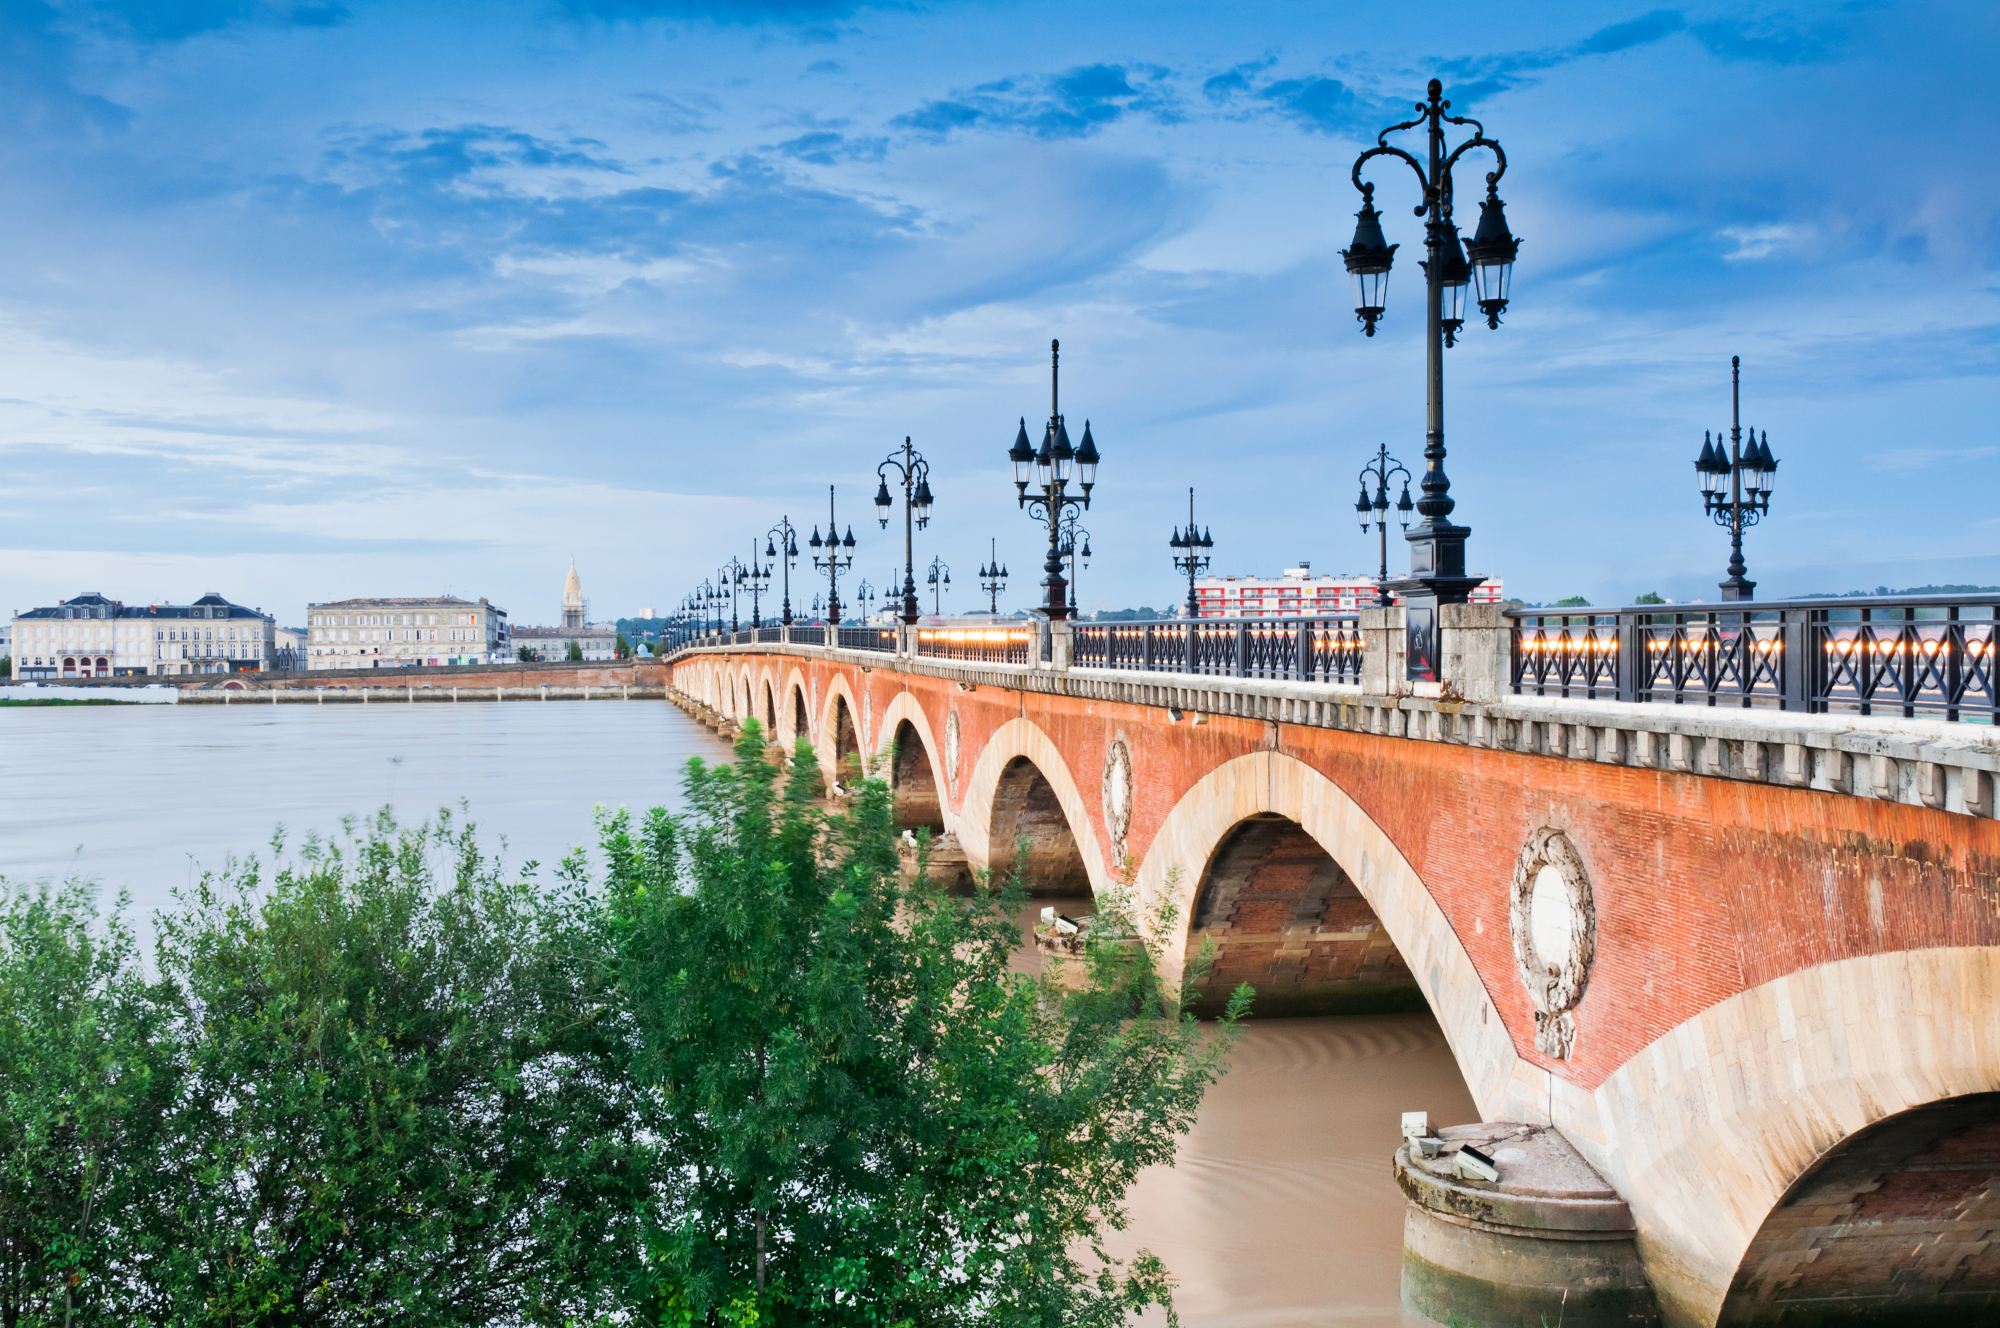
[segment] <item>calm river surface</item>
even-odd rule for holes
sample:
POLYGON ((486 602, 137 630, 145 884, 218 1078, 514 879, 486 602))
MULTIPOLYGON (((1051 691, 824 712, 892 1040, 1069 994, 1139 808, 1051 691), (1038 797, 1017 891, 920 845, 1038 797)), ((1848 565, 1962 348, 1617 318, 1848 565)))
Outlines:
MULTIPOLYGON (((24 708, 0 710, 0 876, 17 881, 79 875, 130 893, 139 918, 171 903, 171 892, 232 853, 269 855, 265 844, 278 823, 294 845, 306 831, 337 832, 341 818, 393 805, 407 821, 465 801, 491 844, 504 836, 506 864, 556 863, 575 845, 591 846, 593 806, 678 806, 679 772, 687 757, 727 758, 725 745, 672 707, 658 702, 527 702, 444 705, 24 708)), ((1151 1248, 1180 1280, 1180 1314, 1189 1328, 1276 1328, 1287 1325, 1426 1325, 1397 1304, 1403 1202, 1388 1173, 1401 1111, 1423 1109, 1445 1123, 1478 1119, 1437 1025, 1427 1015, 1253 1021, 1173 1168, 1147 1173, 1132 1198, 1133 1224, 1114 1249, 1151 1248)))

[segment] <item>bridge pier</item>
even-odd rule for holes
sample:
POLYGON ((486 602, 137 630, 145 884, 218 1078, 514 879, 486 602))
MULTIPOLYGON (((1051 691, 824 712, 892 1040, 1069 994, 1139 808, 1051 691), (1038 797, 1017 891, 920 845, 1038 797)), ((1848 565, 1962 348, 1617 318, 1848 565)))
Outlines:
POLYGON ((1407 1138, 1394 1157, 1395 1176, 1408 1201, 1401 1293, 1406 1307, 1435 1321, 1487 1328, 1536 1328, 1559 1323, 1566 1328, 1647 1328, 1660 1322, 1658 1305, 1639 1259, 1631 1210, 1610 1185, 1552 1128, 1514 1123, 1485 1123, 1444 1129, 1438 1136, 1407 1138))

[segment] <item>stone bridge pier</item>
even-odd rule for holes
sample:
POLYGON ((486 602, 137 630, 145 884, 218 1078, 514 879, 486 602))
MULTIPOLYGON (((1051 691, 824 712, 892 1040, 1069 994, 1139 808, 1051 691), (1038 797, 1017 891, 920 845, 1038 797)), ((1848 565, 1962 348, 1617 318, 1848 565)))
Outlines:
POLYGON ((2000 824, 1993 819, 2000 739, 1991 728, 1918 719, 1522 697, 1505 687, 1507 635, 1497 610, 1461 606, 1445 616, 1445 685, 1401 683, 1396 610, 1363 615, 1371 653, 1359 686, 1069 666, 1066 647, 1038 666, 785 643, 689 649, 668 662, 674 687, 729 715, 756 715, 785 740, 810 739, 832 779, 862 763, 893 784, 899 820, 954 835, 973 868, 1007 870, 1021 850, 1031 889, 1052 894, 1135 890, 1142 905, 1172 904, 1174 963, 1205 942, 1218 952, 1210 992, 1250 981, 1258 1014, 1427 1007, 1436 1016, 1484 1121, 1449 1125, 1409 1185, 1435 1197, 1437 1220, 1471 1240, 1567 1243, 1561 1257, 1445 1269, 1492 1284, 1483 1317, 1432 1299, 1419 1307, 1468 1322, 1555 1323, 1567 1288, 1565 1323, 1661 1321, 1670 1325, 2000 1322, 2000 824), (1627 1248, 1635 1286, 1618 1318, 1592 1317, 1586 1283, 1618 1262, 1578 1263, 1579 1222, 1598 1246, 1627 1248), (1520 1202, 1534 1176, 1571 1176, 1569 1191, 1520 1202), (1494 1159, 1495 1180, 1475 1174, 1467 1146, 1494 1159))

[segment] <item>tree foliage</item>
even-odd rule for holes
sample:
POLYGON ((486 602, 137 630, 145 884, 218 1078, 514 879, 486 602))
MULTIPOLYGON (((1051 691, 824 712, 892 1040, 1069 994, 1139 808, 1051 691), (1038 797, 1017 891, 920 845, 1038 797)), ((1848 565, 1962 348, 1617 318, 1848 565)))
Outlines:
MULTIPOLYGON (((1102 1252, 1103 1230, 1124 1225, 1123 1196, 1141 1168, 1170 1160, 1230 1039, 1204 1036, 1120 909, 1094 930, 1083 990, 1069 994, 1011 968, 1024 897, 1016 888, 964 898, 899 874, 886 787, 865 781, 843 815, 826 819, 810 800, 818 768, 802 744, 781 790, 754 720, 745 724, 732 766, 692 768, 686 818, 654 813, 636 833, 615 817, 606 841, 619 928, 621 980, 643 1040, 638 1077, 652 1092, 669 1167, 648 1228, 646 1278, 666 1323, 1091 1325, 1121 1322, 1130 1310, 1170 1300, 1166 1271, 1148 1256, 1123 1269, 1102 1252)), ((1224 1021, 1232 1026, 1248 994, 1238 994, 1224 1021)))
POLYGON ((777 767, 747 723, 733 765, 690 764, 685 814, 602 815, 602 878, 576 853, 547 880, 504 873, 452 813, 410 828, 383 814, 269 859, 231 860, 157 916, 153 971, 144 971, 120 909, 99 917, 86 886, 4 888, 0 918, 0 1326, 309 1325, 1101 1325, 1171 1299, 1167 1271, 1148 1255, 1121 1266, 1104 1252, 1137 1172, 1170 1159, 1229 1043, 1241 993, 1216 1037, 1192 1022, 1124 903, 1110 900, 1074 983, 1015 972, 1024 897, 1014 889, 953 896, 904 869, 883 784, 863 781, 838 813, 825 810, 810 748, 777 767))

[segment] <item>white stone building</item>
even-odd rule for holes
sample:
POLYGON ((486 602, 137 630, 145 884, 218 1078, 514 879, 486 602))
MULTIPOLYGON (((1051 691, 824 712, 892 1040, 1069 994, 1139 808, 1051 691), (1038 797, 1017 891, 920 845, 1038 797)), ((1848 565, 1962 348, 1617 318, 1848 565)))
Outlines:
POLYGON ((510 633, 506 612, 482 597, 476 603, 451 596, 425 598, 354 599, 308 605, 306 668, 319 670, 484 664, 508 658, 510 633))
POLYGON ((91 591, 57 605, 14 613, 11 624, 15 678, 50 679, 259 671, 272 667, 276 631, 275 618, 211 592, 189 605, 129 606, 91 591))

